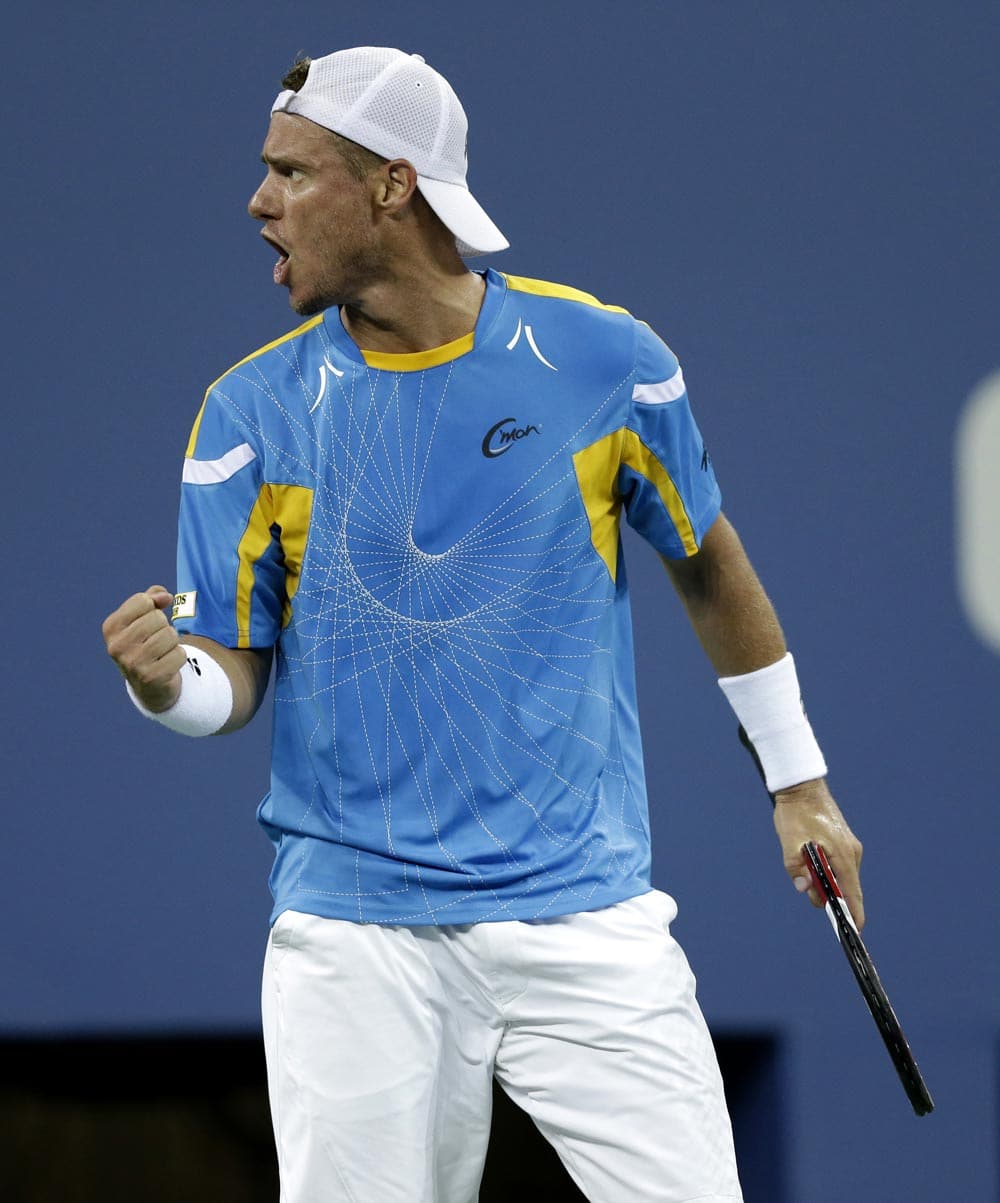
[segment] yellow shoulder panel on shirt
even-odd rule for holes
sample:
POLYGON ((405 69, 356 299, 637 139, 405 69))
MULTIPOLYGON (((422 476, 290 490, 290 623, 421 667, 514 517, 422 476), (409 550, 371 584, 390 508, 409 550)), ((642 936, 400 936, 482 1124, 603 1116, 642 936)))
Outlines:
POLYGON ((292 615, 292 603, 299 586, 311 522, 314 494, 313 488, 291 484, 271 484, 275 525, 279 527, 285 567, 285 602, 283 608, 282 627, 288 626, 292 615))
POLYGON ((251 634, 250 627, 252 594, 255 582, 255 566, 270 546, 273 515, 270 486, 263 484, 248 518, 247 524, 237 550, 239 567, 237 576, 236 607, 237 647, 246 648, 251 647, 251 634))
POLYGON ((621 462, 624 428, 620 428, 575 453, 573 459, 578 485, 591 528, 591 541, 595 550, 605 563, 612 580, 616 579, 621 503, 616 487, 618 469, 621 462))
POLYGON ((604 304, 590 294, 572 287, 555 283, 501 273, 506 281, 509 289, 541 296, 545 296, 574 301, 612 312, 628 314, 628 310, 618 306, 604 304))
POLYGON ((628 466, 651 482, 656 489, 664 506, 668 513, 687 556, 694 556, 699 550, 696 536, 682 497, 668 471, 657 457, 641 440, 635 432, 626 429, 624 433, 622 463, 628 466))
POLYGON ((233 365, 209 385, 194 424, 185 453, 186 458, 192 457, 194 452, 207 398, 212 389, 228 374, 258 356, 294 338, 319 324, 323 319, 323 314, 318 314, 300 326, 257 349, 233 365))
POLYGON ((273 527, 278 527, 285 568, 285 594, 282 617, 282 628, 290 622, 292 602, 299 585, 311 519, 314 493, 312 488, 292 484, 266 483, 261 486, 238 547, 238 566, 236 601, 237 647, 251 648, 251 612, 256 566, 271 544, 273 527))
POLYGON ((592 545, 607 567, 612 580, 616 579, 621 503, 617 488, 618 467, 625 465, 644 477, 655 487, 688 556, 698 553, 698 543, 682 498, 666 468, 633 431, 624 427, 612 432, 574 454, 573 458, 578 484, 590 524, 592 545))

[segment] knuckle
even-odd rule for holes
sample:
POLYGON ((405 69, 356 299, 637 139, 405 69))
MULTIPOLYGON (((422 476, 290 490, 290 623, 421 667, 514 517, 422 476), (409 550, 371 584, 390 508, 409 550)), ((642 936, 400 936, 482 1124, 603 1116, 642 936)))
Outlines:
POLYGON ((115 633, 106 639, 106 649, 109 656, 119 664, 126 664, 128 657, 128 649, 124 644, 120 633, 115 633))
MULTIPOLYGON (((164 647, 165 651, 171 653, 180 652, 180 640, 178 634, 168 623, 164 629, 161 636, 161 641, 164 647)), ((182 652, 181 654, 182 658, 186 659, 182 652)))

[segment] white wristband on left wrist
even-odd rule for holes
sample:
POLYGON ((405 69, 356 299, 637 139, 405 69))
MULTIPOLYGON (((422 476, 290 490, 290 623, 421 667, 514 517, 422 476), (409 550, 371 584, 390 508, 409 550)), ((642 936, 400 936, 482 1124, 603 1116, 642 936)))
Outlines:
POLYGON ((131 685, 126 681, 127 692, 136 708, 146 717, 178 733, 194 737, 206 736, 217 733, 229 719, 233 706, 232 686, 225 671, 213 657, 203 649, 183 643, 179 645, 188 657, 180 671, 181 681, 181 692, 172 706, 164 712, 152 712, 142 704, 131 685))
POLYGON ((764 668, 738 676, 720 678, 718 682, 744 729, 758 758, 769 792, 773 793, 827 775, 827 766, 802 704, 797 674, 791 653, 787 653, 781 660, 764 668))

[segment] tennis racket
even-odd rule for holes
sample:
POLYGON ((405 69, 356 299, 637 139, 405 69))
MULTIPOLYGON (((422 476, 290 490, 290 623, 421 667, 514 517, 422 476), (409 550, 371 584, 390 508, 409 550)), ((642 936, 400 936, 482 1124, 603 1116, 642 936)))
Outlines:
MULTIPOLYGON (((860 935, 822 846, 811 841, 802 846, 814 887, 824 900, 827 914, 914 1111, 919 1116, 929 1114, 934 1108, 934 1104, 868 951, 860 935)), ((742 725, 739 730, 740 740, 751 755, 763 779, 763 770, 755 750, 742 725)))
POLYGON ((869 953, 858 931, 822 846, 810 841, 803 846, 813 884, 825 901, 825 909, 913 1109, 918 1116, 928 1114, 934 1109, 934 1104, 869 953))

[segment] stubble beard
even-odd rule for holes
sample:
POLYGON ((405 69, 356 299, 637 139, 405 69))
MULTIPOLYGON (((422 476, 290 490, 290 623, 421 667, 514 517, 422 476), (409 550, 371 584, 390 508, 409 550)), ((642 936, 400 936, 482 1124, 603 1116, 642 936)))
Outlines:
POLYGON ((327 280, 320 280, 311 294, 297 301, 289 297, 290 306, 296 314, 305 317, 313 316, 328 309, 357 303, 370 287, 385 277, 384 255, 371 243, 355 250, 346 261, 340 262, 327 280))
POLYGON ((331 307, 336 302, 322 300, 317 298, 304 300, 299 302, 295 302, 290 299, 289 301, 291 309, 298 315, 304 317, 309 317, 321 312, 331 307))

